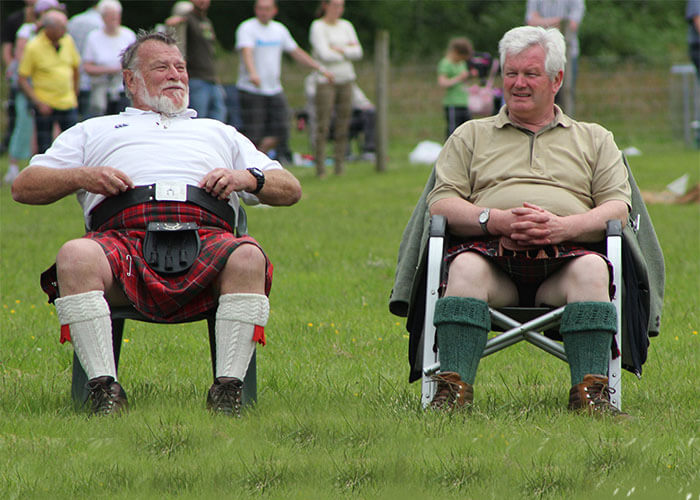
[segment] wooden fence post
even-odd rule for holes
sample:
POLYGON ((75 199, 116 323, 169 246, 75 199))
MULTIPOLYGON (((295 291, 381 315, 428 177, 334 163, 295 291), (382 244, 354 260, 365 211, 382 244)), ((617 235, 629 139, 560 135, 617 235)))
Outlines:
POLYGON ((376 171, 381 172, 386 170, 388 143, 388 116, 389 84, 388 78, 390 61, 389 60, 389 33, 385 30, 381 30, 377 32, 375 43, 375 65, 376 87, 376 171))
POLYGON ((573 40, 576 36, 576 32, 572 30, 568 24, 568 20, 562 20, 562 28, 566 43, 566 56, 567 60, 562 88, 560 90, 562 107, 565 113, 571 117, 575 117, 575 97, 573 92, 574 86, 572 68, 572 44, 573 40))

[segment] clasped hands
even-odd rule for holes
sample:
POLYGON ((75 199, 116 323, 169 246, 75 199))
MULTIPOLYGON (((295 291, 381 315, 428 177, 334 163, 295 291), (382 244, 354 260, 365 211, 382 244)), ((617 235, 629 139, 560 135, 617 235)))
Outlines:
POLYGON ((558 216, 534 204, 524 202, 522 207, 513 208, 502 212, 505 216, 499 226, 500 242, 503 247, 510 250, 523 250, 537 246, 556 244, 569 240, 568 228, 564 217, 558 216))

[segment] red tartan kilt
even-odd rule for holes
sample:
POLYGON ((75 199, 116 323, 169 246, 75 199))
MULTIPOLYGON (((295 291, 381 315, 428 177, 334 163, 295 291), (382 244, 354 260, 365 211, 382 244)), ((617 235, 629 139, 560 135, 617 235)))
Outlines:
MULTIPOLYGON (((493 262, 501 269, 508 274, 518 288, 521 300, 521 305, 531 305, 528 300, 534 297, 534 293, 541 283, 562 268, 567 263, 573 259, 588 254, 594 254, 603 258, 607 265, 609 277, 609 295, 611 299, 614 297, 615 291, 612 265, 605 255, 580 245, 568 244, 547 245, 530 252, 512 252, 508 254, 499 249, 499 239, 490 239, 488 240, 471 240, 461 243, 449 248, 445 255, 445 262, 448 266, 459 254, 470 251, 479 253, 493 262), (532 297, 523 297, 528 294, 532 297)), ((447 283, 442 283, 443 288, 447 283)))
MULTIPOLYGON (((180 322, 216 307, 218 298, 210 287, 219 275, 231 253, 242 244, 252 244, 260 249, 266 260, 265 292, 268 296, 271 288, 273 267, 256 240, 249 236, 236 237, 226 222, 209 212, 189 203, 173 202, 142 203, 128 208, 108 220, 95 231, 87 233, 84 237, 94 240, 102 246, 115 278, 134 307, 146 317, 165 322, 180 322), (201 251, 193 264, 184 274, 164 277, 152 270, 143 259, 142 248, 147 222, 194 222, 200 226, 201 251)), ((50 296, 51 302, 54 298, 50 289, 51 276, 42 275, 42 287, 50 296)))

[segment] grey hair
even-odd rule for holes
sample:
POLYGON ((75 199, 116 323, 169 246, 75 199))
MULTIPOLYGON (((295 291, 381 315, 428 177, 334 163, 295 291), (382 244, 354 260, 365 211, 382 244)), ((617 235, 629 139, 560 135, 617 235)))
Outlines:
POLYGON ((115 11, 121 13, 123 10, 121 3, 117 0, 101 0, 97 5, 97 11, 102 15, 109 11, 115 11))
POLYGON ((566 45, 565 40, 561 32, 555 28, 547 28, 532 26, 521 26, 512 29, 505 33, 499 43, 499 50, 501 67, 504 67, 506 56, 518 54, 532 46, 538 45, 542 47, 545 53, 545 70, 550 80, 554 80, 558 72, 565 70, 566 62, 566 45))
MULTIPOLYGON (((138 72, 139 60, 137 54, 138 50, 143 43, 150 41, 155 41, 163 43, 167 45, 173 45, 177 46, 177 40, 170 34, 166 32, 152 31, 147 31, 142 29, 137 32, 136 40, 126 47, 121 54, 121 64, 122 70, 129 70, 139 75, 141 74, 138 72)), ((125 92, 127 97, 133 101, 133 96, 124 83, 125 92)))

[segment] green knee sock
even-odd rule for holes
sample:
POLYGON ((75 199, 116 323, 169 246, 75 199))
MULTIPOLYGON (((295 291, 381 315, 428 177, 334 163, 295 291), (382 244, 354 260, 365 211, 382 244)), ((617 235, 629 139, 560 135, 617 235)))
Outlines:
POLYGON ((560 330, 564 343, 565 352, 570 366, 572 386, 581 383, 586 374, 607 375, 612 339, 617 329, 617 319, 616 310, 612 303, 606 302, 575 302, 567 305, 562 318, 560 330))
POLYGON ((436 302, 434 318, 439 348, 440 370, 457 372, 463 381, 473 386, 479 362, 483 352, 491 326, 489 309, 487 303, 478 299, 449 296, 441 298, 436 302))

